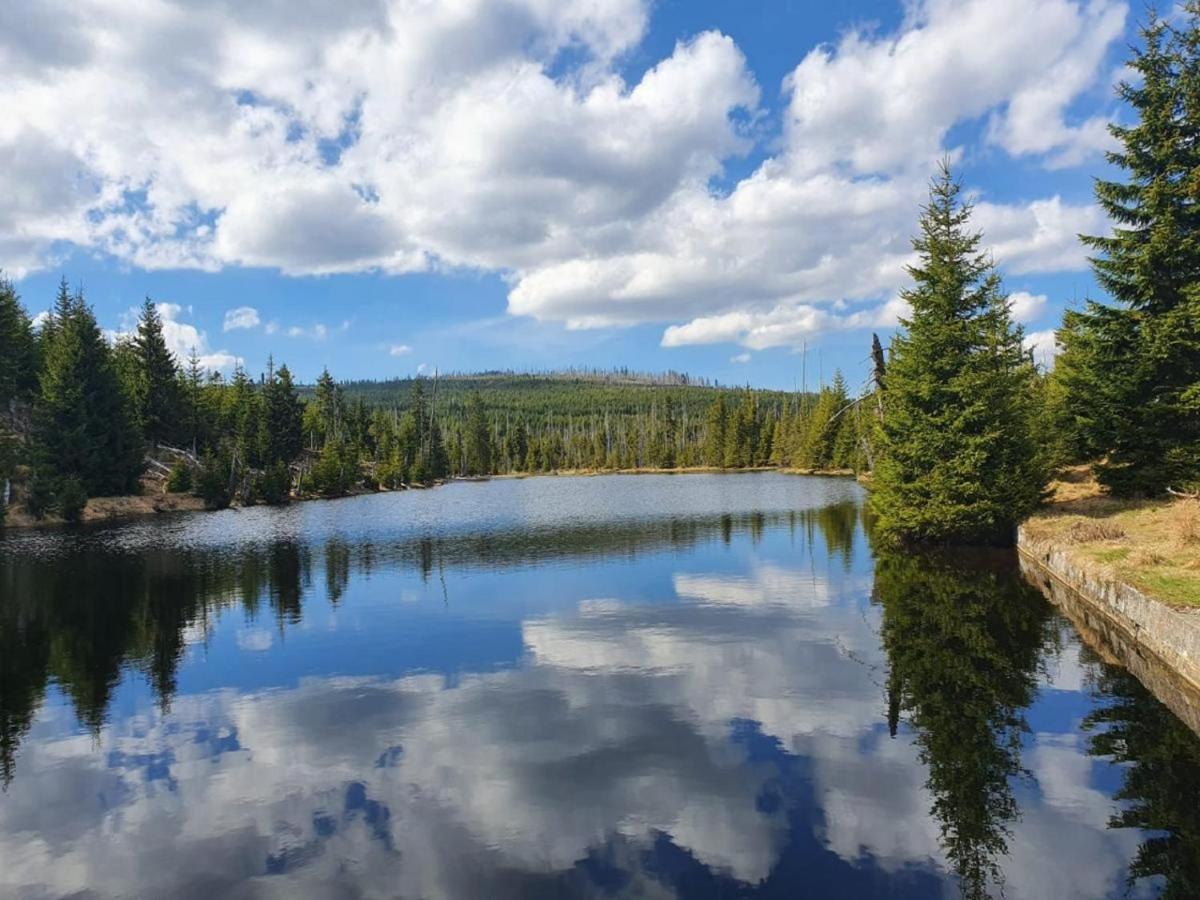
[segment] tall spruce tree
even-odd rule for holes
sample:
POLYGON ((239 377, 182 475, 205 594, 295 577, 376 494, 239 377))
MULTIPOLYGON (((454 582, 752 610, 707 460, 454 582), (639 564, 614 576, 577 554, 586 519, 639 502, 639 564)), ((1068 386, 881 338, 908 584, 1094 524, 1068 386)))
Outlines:
POLYGON ((166 344, 162 318, 155 304, 147 296, 141 309, 136 332, 132 339, 137 365, 135 385, 138 417, 146 440, 151 444, 174 441, 179 437, 183 406, 180 394, 178 363, 166 344))
POLYGON ((932 185, 913 246, 921 259, 908 271, 916 284, 902 294, 913 310, 893 342, 884 399, 885 413, 872 499, 879 535, 890 541, 948 543, 1011 543, 1017 523, 1038 505, 1045 480, 1032 434, 1031 385, 1036 371, 1022 347, 1022 331, 1012 323, 1008 301, 989 256, 979 250, 982 234, 968 230, 972 206, 960 198, 961 186, 944 162, 932 185))
POLYGON ((0 272, 0 416, 8 416, 13 410, 9 407, 15 401, 31 399, 37 390, 37 349, 31 322, 12 283, 0 272))
POLYGON ((70 294, 64 279, 45 336, 39 400, 36 415, 40 463, 44 476, 57 484, 76 479, 91 496, 135 491, 142 466, 142 447, 113 364, 112 353, 81 293, 70 294))
POLYGON ((198 452, 205 434, 204 380, 202 367, 195 346, 190 352, 186 369, 181 375, 181 395, 184 413, 184 438, 190 444, 193 455, 198 452))
POLYGON ((1200 203, 1200 28, 1200 2, 1187 3, 1181 26, 1174 28, 1154 14, 1142 31, 1144 46, 1135 51, 1129 64, 1139 78, 1119 84, 1118 95, 1134 110, 1135 123, 1109 126, 1121 148, 1108 154, 1108 160, 1126 175, 1123 181, 1097 179, 1095 197, 1115 225, 1111 235, 1082 237, 1097 254, 1092 261, 1095 277, 1116 305, 1093 302, 1065 322, 1059 336, 1063 349, 1065 405, 1071 427, 1084 429, 1080 443, 1086 451, 1107 454, 1097 467, 1099 478, 1120 493, 1155 493, 1200 481, 1200 203))
POLYGON ((263 462, 268 465, 278 463, 289 464, 300 455, 303 440, 302 425, 303 409, 289 369, 285 364, 275 371, 272 363, 264 389, 264 443, 263 462))
POLYGON ((477 391, 472 394, 468 403, 467 418, 465 428, 465 437, 467 456, 467 469, 469 474, 478 475, 489 475, 492 470, 492 445, 489 426, 486 418, 481 394, 477 391))
POLYGON ((709 406, 706 416, 706 424, 705 441, 703 451, 704 465, 714 467, 725 467, 725 454, 727 442, 726 435, 730 422, 730 415, 725 395, 722 391, 709 406))

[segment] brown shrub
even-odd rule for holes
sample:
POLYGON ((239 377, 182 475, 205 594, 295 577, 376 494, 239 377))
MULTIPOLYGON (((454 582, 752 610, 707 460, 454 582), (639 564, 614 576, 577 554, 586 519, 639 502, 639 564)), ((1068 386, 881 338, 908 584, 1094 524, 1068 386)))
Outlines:
POLYGON ((1126 559, 1128 563, 1134 566, 1152 566, 1164 563, 1166 559, 1162 554, 1152 548, 1144 547, 1138 547, 1132 551, 1126 559))
POLYGON ((1080 543, 1099 541, 1120 540, 1126 537, 1125 531, 1119 526, 1113 523, 1101 520, 1084 519, 1074 522, 1069 529, 1066 536, 1071 542, 1080 543))
POLYGON ((1187 549, 1200 547, 1200 501, 1194 500, 1183 500, 1172 505, 1169 515, 1169 522, 1175 533, 1175 539, 1181 548, 1187 549))

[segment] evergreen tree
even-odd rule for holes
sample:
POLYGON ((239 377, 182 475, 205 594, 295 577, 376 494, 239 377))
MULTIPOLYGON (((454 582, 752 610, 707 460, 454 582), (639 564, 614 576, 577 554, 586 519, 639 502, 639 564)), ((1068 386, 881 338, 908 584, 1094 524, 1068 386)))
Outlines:
POLYGON ((512 433, 507 454, 510 461, 510 469, 515 470, 521 470, 528 454, 529 444, 528 432, 524 420, 520 419, 512 433))
POLYGON ((345 414, 343 391, 325 367, 317 382, 314 401, 306 411, 309 415, 305 424, 305 430, 310 434, 310 449, 316 449, 331 439, 342 439, 345 414))
POLYGON ((1060 332, 1072 378, 1067 403, 1071 409, 1094 407, 1098 424, 1089 433, 1108 453, 1098 468, 1099 478, 1120 493, 1159 493, 1171 486, 1200 482, 1200 207, 1196 202, 1200 164, 1200 3, 1187 2, 1182 27, 1173 29, 1155 14, 1143 29, 1144 47, 1135 51, 1129 64, 1139 78, 1119 85, 1118 95, 1135 111, 1134 124, 1109 126, 1121 149, 1108 153, 1108 161, 1125 173, 1125 181, 1096 180, 1097 200, 1115 225, 1112 235, 1083 237, 1086 244, 1098 253, 1091 262, 1098 282, 1117 303, 1113 306, 1093 302, 1060 332), (1098 383, 1105 387, 1095 394, 1081 394, 1098 383))
POLYGON ((23 446, 17 436, 19 406, 32 399, 37 387, 37 347, 30 321, 11 282, 0 273, 0 526, 4 521, 11 492, 10 479, 22 454, 23 446))
POLYGON ((492 451, 490 431, 484 410, 481 393, 475 392, 470 399, 468 407, 466 425, 466 445, 468 474, 486 475, 492 472, 492 451))
POLYGON ((142 466, 142 447, 132 423, 128 405, 113 366, 112 354, 81 294, 71 295, 63 281, 47 333, 40 381, 41 393, 36 414, 40 461, 45 475, 59 482, 74 477, 89 496, 124 493, 135 489, 142 466))
POLYGON ((224 392, 223 430, 232 446, 233 467, 239 470, 248 467, 258 467, 261 461, 263 438, 261 427, 261 399, 254 383, 242 367, 237 365, 228 391, 224 392))
POLYGON ((724 467, 725 463, 726 441, 726 434, 729 418, 728 409, 724 393, 720 393, 710 405, 706 417, 706 432, 703 457, 705 465, 713 467, 724 467))
POLYGON ((191 446, 193 454, 197 453, 203 441, 207 438, 205 423, 204 385, 203 372, 196 349, 193 347, 189 355, 187 367, 181 378, 181 394, 184 412, 184 437, 191 446))
POLYGON ((15 413, 14 401, 31 400, 37 390, 37 348, 30 320, 11 282, 0 272, 0 414, 11 415, 15 413))
POLYGON ((757 414, 757 407, 752 393, 747 391, 741 402, 728 420, 725 432, 725 444, 723 454, 723 466, 727 468, 741 468, 753 466, 756 462, 757 414))
POLYGON ((1122 311, 1096 305, 1087 311, 1067 310, 1055 337, 1060 351, 1049 379, 1047 414, 1060 447, 1059 463, 1068 463, 1097 460, 1104 456, 1115 441, 1114 427, 1125 404, 1127 383, 1113 374, 1130 370, 1135 342, 1134 320, 1122 311))
POLYGON ((155 304, 148 297, 144 300, 132 345, 137 363, 135 387, 136 413, 146 439, 151 444, 172 442, 177 438, 182 410, 179 388, 179 374, 177 362, 165 342, 162 319, 155 304))
POLYGON ((264 461, 267 465, 276 463, 291 464, 300 454, 303 439, 302 428, 303 410, 289 369, 284 365, 275 372, 272 367, 264 388, 264 461))
POLYGON ((840 428, 844 423, 842 413, 847 401, 845 382, 839 370, 835 375, 833 385, 820 388, 815 404, 809 408, 807 416, 797 435, 799 442, 793 453, 796 464, 807 468, 826 469, 834 466, 834 453, 840 428))
POLYGON ((1032 434, 1031 385, 1035 372, 1022 347, 1022 332, 1011 321, 1008 301, 989 257, 979 250, 981 234, 967 230, 972 207, 959 198, 961 187, 944 163, 932 186, 913 245, 921 260, 908 270, 916 284, 903 294, 913 310, 893 344, 885 394, 885 416, 882 428, 882 459, 877 465, 872 501, 881 535, 894 541, 1008 543, 1015 537, 1015 527, 1039 502, 1045 480, 1032 434))

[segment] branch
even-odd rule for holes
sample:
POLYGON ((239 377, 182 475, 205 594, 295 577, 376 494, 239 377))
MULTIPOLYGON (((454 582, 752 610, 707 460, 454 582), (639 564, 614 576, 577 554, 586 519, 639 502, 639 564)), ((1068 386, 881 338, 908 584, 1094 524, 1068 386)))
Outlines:
POLYGON ((177 456, 185 460, 194 466, 199 466, 201 461, 193 454, 185 450, 160 443, 156 445, 158 450, 177 456))
POLYGON ((1189 492, 1183 492, 1177 491, 1168 486, 1165 490, 1169 495, 1185 499, 1200 499, 1200 490, 1189 492))
POLYGON ((171 470, 168 466, 149 456, 146 456, 144 461, 146 465, 151 467, 160 472, 169 475, 171 470))

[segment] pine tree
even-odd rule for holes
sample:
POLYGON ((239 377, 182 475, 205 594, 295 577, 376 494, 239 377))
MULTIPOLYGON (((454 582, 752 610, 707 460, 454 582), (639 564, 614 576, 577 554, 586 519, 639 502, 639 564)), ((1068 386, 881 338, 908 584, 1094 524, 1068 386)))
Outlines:
POLYGON ((36 416, 41 467, 47 477, 59 483, 75 478, 90 496, 134 491, 142 465, 142 448, 113 364, 112 354, 81 294, 70 295, 64 280, 46 334, 40 382, 41 392, 36 416))
POLYGON ((177 438, 182 410, 178 381, 179 373, 177 362, 166 344, 161 316, 155 304, 147 297, 144 301, 132 344, 137 362, 136 396, 138 417, 146 439, 151 444, 172 442, 177 438))
POLYGON ((916 285, 903 293, 913 312, 893 342, 886 390, 881 459, 877 467, 871 502, 878 516, 877 533, 887 540, 953 543, 1008 543, 1014 538, 1016 524, 1036 507, 1045 481, 1031 432, 1030 386, 1035 370, 1022 348, 1022 332, 1011 321, 1008 301, 989 257, 978 249, 982 236, 967 229, 972 207, 959 198, 961 187, 944 162, 920 218, 920 233, 912 242, 921 259, 908 270, 916 285))
POLYGON ((1108 153, 1108 161, 1125 173, 1125 181, 1096 180, 1097 200, 1115 225, 1112 235, 1082 238, 1098 254, 1091 260, 1096 279, 1116 304, 1089 303, 1087 309, 1068 318, 1059 334, 1066 408, 1075 427, 1081 429, 1080 449, 1108 455, 1097 467, 1099 478, 1120 493, 1160 493, 1170 486, 1200 482, 1200 208, 1195 201, 1200 182, 1200 3, 1187 3, 1182 28, 1174 29, 1155 15, 1142 30, 1144 45, 1128 63, 1140 78, 1120 84, 1117 94, 1135 111, 1135 124, 1109 126, 1121 149, 1108 153))

